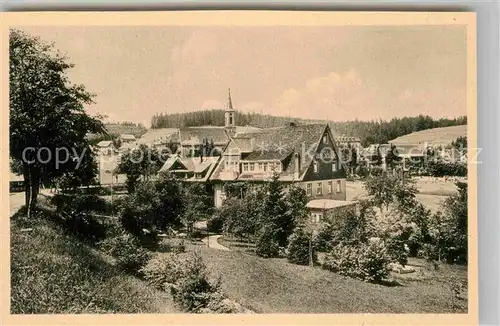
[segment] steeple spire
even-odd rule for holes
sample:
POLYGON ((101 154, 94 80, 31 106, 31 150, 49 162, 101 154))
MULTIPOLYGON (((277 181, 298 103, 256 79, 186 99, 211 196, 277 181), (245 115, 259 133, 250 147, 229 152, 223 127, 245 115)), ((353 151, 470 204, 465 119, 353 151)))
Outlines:
POLYGON ((228 90, 228 99, 227 106, 225 112, 225 128, 227 132, 230 136, 234 135, 236 130, 235 113, 236 113, 233 107, 231 95, 230 91, 230 87, 228 90))
POLYGON ((233 107, 231 95, 230 88, 228 88, 228 101, 226 111, 234 111, 234 108, 233 107))

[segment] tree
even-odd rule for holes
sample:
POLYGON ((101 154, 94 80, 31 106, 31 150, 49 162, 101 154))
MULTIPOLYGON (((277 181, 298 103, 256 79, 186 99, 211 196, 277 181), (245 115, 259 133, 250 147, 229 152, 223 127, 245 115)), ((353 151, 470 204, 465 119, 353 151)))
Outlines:
POLYGON ((10 157, 22 164, 25 188, 25 200, 28 210, 28 217, 36 204, 41 180, 49 181, 68 172, 79 168, 79 151, 90 150, 86 134, 91 133, 104 133, 104 127, 99 118, 89 116, 84 109, 84 105, 92 103, 93 95, 86 91, 85 86, 72 84, 65 73, 74 66, 67 62, 67 58, 60 54, 54 46, 18 30, 11 30, 9 37, 9 62, 10 72, 9 76, 10 136, 10 157), (65 154, 64 160, 58 154, 65 154))
POLYGON ((120 216, 122 224, 126 230, 137 236, 142 235, 144 229, 152 231, 159 229, 165 230, 169 227, 179 227, 181 224, 181 217, 184 210, 183 195, 180 184, 175 179, 171 179, 166 176, 161 176, 153 181, 143 181, 138 183, 135 190, 129 194, 124 203, 120 216))
POLYGON ((198 183, 193 183, 185 186, 183 192, 184 208, 184 212, 182 216, 182 220, 187 230, 188 234, 192 234, 194 223, 201 220, 205 220, 209 218, 212 212, 212 207, 211 198, 207 192, 204 184, 198 183))
POLYGON ((263 213, 267 222, 268 220, 269 227, 273 229, 271 232, 265 232, 266 236, 270 234, 274 234, 276 242, 282 247, 286 247, 288 236, 294 228, 293 217, 287 214, 287 205, 284 197, 282 184, 279 180, 279 174, 274 172, 272 179, 266 185, 264 189, 265 195, 263 205, 263 213))
POLYGON ((162 156, 158 150, 150 148, 142 143, 138 148, 135 148, 124 153, 119 164, 114 171, 115 174, 126 174, 127 178, 126 182, 126 186, 129 193, 133 192, 137 184, 141 177, 145 180, 148 180, 151 175, 156 175, 162 166, 166 159, 166 156, 162 156))

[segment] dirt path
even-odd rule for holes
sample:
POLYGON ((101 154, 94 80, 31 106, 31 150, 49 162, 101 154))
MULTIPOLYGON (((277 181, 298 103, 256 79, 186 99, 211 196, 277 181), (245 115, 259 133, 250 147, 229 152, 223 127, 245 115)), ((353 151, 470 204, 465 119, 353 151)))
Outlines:
POLYGON ((201 241, 207 245, 207 247, 219 250, 227 251, 231 251, 230 249, 218 243, 218 238, 219 238, 223 235, 212 235, 201 239, 201 241))

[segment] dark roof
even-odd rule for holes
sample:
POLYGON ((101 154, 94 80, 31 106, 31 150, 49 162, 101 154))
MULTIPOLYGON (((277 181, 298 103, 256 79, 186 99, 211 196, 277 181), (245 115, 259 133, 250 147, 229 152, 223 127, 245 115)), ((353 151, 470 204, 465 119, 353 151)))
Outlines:
POLYGON ((188 127, 179 129, 180 140, 181 144, 186 142, 192 144, 195 142, 201 144, 203 139, 213 140, 215 144, 226 144, 229 140, 229 138, 224 127, 188 127))
MULTIPOLYGON (((253 138, 253 151, 243 158, 245 161, 278 160, 282 161, 288 157, 293 153, 297 153, 301 156, 300 173, 301 177, 309 166, 313 158, 313 151, 318 144, 324 131, 327 126, 326 124, 306 124, 302 125, 298 124, 297 125, 277 128, 264 129, 259 132, 245 134, 245 138, 253 138), (307 153, 310 150, 311 155, 307 153)), ((281 176, 289 176, 294 174, 294 160, 290 160, 290 163, 285 166, 281 176)), ((217 171, 213 178, 217 178, 217 171)))

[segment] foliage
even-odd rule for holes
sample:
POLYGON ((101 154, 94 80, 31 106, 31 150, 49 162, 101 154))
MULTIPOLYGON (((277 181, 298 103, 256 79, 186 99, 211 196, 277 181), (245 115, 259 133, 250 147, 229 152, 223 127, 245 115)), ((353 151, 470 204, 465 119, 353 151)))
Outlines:
POLYGON ((184 202, 184 208, 182 218, 183 223, 187 230, 189 235, 191 235, 193 231, 193 227, 195 222, 202 220, 207 220, 211 216, 212 212, 212 198, 207 191, 204 184, 200 183, 192 183, 185 186, 182 193, 182 198, 184 202))
POLYGON ((174 301, 184 310, 190 312, 200 312, 200 310, 207 307, 211 310, 215 310, 217 305, 223 297, 219 292, 219 282, 211 282, 208 277, 208 273, 205 265, 200 255, 193 253, 173 254, 173 253, 154 257, 141 270, 146 280, 155 287, 171 292, 174 301))
POLYGON ((357 245, 366 241, 370 233, 370 226, 375 215, 371 201, 360 201, 358 204, 358 210, 350 209, 336 210, 325 216, 325 218, 320 224, 316 234, 313 239, 315 247, 320 251, 329 251, 333 247, 340 243, 353 245, 357 245))
POLYGON ((101 133, 105 130, 100 119, 88 116, 83 105, 92 103, 93 95, 86 91, 85 86, 72 84, 65 73, 74 66, 68 63, 66 58, 52 46, 19 30, 11 30, 9 37, 9 72, 10 144, 10 157, 22 164, 24 179, 27 187, 25 196, 29 214, 35 206, 41 181, 46 183, 69 172, 77 173, 76 177, 87 180, 92 180, 92 155, 86 135, 90 133, 101 133), (81 161, 77 158, 87 153, 84 157, 89 169, 83 169, 85 178, 76 171, 81 161), (42 148, 46 150, 36 152, 42 148))
POLYGON ((160 176, 157 180, 141 182, 133 193, 128 195, 127 200, 124 201, 122 210, 120 214, 120 219, 122 224, 126 230, 137 236, 144 236, 144 229, 149 231, 150 233, 154 233, 156 229, 161 229, 165 230, 169 227, 178 227, 181 223, 180 217, 184 208, 182 198, 182 191, 179 183, 174 179, 170 179, 165 176, 160 176))
POLYGON ((468 171, 467 167, 467 163, 458 161, 451 161, 451 162, 439 157, 435 157, 427 162, 426 168, 428 172, 431 176, 437 177, 450 176, 458 176, 463 177, 467 176, 468 171))
POLYGON ((383 242, 372 242, 358 246, 338 244, 326 256, 323 264, 323 268, 330 270, 339 274, 371 282, 379 282, 385 279, 389 274, 389 266, 390 260, 387 254, 387 250, 383 242))
POLYGON ((273 227, 268 225, 264 225, 261 229, 258 235, 256 245, 256 254, 261 257, 266 258, 271 258, 279 256, 279 249, 280 247, 278 241, 277 243, 275 232, 273 227))
POLYGON ((312 257, 312 264, 317 263, 317 254, 312 242, 312 234, 308 233, 304 229, 299 227, 295 229, 294 233, 289 237, 289 241, 287 251, 287 258, 289 262, 300 265, 309 265, 312 257))
POLYGON ((233 183, 225 183, 223 187, 226 198, 233 198, 231 197, 243 198, 247 195, 248 191, 248 183, 244 182, 235 182, 233 183))
POLYGON ((222 233, 224 229, 224 217, 217 212, 211 216, 210 217, 207 222, 207 228, 208 232, 215 233, 222 233))
POLYGON ((451 146, 456 149, 460 152, 467 152, 467 137, 465 136, 461 136, 451 143, 451 146))
POLYGON ((100 244, 100 248, 106 253, 115 257, 117 261, 118 266, 128 272, 137 273, 146 263, 150 258, 150 253, 145 249, 141 247, 141 243, 132 235, 123 231, 122 233, 116 236, 104 239, 100 244))
POLYGON ((160 312, 155 305, 158 301, 163 301, 161 305, 161 312, 165 312, 167 298, 162 298, 149 287, 140 285, 135 278, 124 274, 122 270, 112 265, 99 253, 77 239, 73 235, 63 232, 61 227, 53 223, 45 216, 38 217, 33 216, 28 220, 33 231, 29 232, 21 231, 24 227, 19 225, 17 220, 11 222, 10 268, 11 302, 11 314, 85 314, 108 313, 149 313, 160 312))
POLYGON ((129 193, 133 192, 138 183, 141 178, 146 181, 152 176, 157 174, 160 169, 167 158, 164 154, 153 148, 150 148, 144 144, 140 144, 138 148, 135 148, 124 153, 119 164, 114 172, 116 174, 124 174, 127 176, 126 183, 127 189, 129 193))
POLYGON ((438 212, 431 220, 429 228, 432 241, 432 246, 426 248, 430 258, 444 259, 448 262, 466 263, 468 258, 468 206, 467 183, 457 183, 458 193, 446 199, 444 203, 444 213, 438 212))

